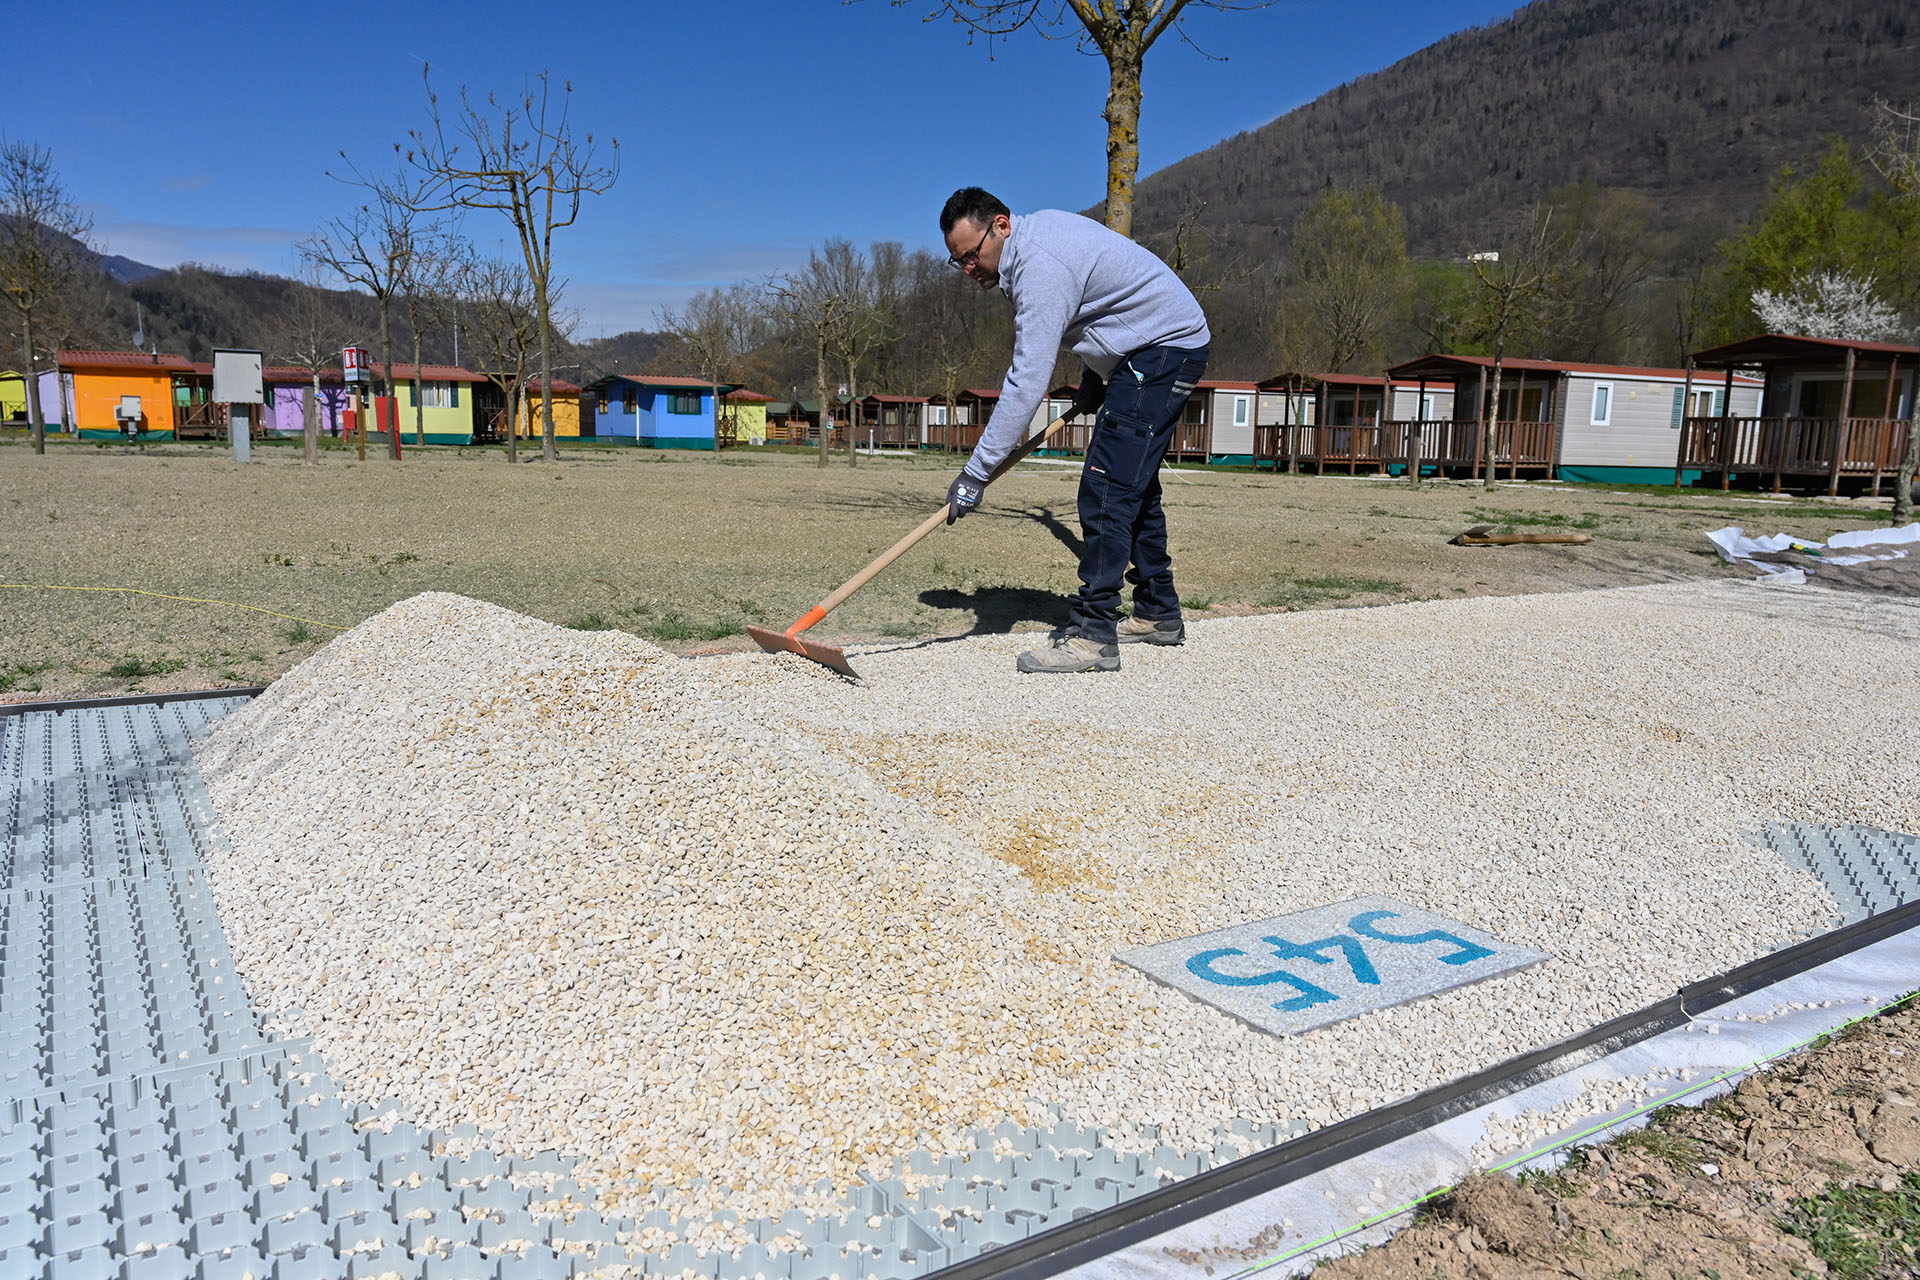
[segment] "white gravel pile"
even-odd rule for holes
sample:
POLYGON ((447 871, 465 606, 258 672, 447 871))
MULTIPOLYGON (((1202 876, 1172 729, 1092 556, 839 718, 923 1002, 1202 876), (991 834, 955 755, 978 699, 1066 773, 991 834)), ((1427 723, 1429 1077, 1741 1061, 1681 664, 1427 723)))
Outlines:
POLYGON ((400 1097, 428 1124, 479 1123, 505 1151, 569 1150, 624 1210, 654 1181, 680 1184, 668 1207, 776 1213, 911 1148, 957 1149, 964 1127, 1029 1116, 1025 1099, 1056 1101, 1080 1124, 1164 1126, 1160 1141, 1206 1143, 1227 1119, 1332 1121, 1591 1025, 1822 925, 1834 907, 1818 883, 1742 837, 1777 816, 1920 830, 1920 685, 1909 678, 1920 608, 1898 601, 1718 584, 1450 602, 1195 623, 1183 649, 1126 648, 1118 676, 1016 677, 1011 658, 1032 636, 911 645, 855 658, 868 683, 848 685, 795 658, 677 659, 627 636, 570 632, 454 596, 417 596, 344 635, 217 728, 199 755, 229 842, 211 866, 222 912, 254 998, 318 1042, 342 1087, 367 1098, 400 1097), (1387 893, 1557 957, 1529 970, 1286 1040, 1267 1037, 1109 960, 1113 951, 1369 893, 1387 893))

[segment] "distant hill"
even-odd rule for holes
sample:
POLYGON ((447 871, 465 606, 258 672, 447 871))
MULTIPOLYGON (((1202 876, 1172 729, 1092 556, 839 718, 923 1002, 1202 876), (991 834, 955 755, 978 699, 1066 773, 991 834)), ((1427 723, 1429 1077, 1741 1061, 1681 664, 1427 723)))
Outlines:
POLYGON ((1752 213, 1781 165, 1808 157, 1828 134, 1863 140, 1876 94, 1897 102, 1920 99, 1920 10, 1909 0, 1537 0, 1504 22, 1455 34, 1376 73, 1359 78, 1253 131, 1245 132, 1150 175, 1137 188, 1136 234, 1164 239, 1196 207, 1216 257, 1270 258, 1284 250, 1293 220, 1314 194, 1330 184, 1376 184, 1404 210, 1415 256, 1456 257, 1484 246, 1505 222, 1559 185, 1582 180, 1643 191, 1652 203, 1656 231, 1702 222, 1725 227, 1752 213))
POLYGON ((132 284, 162 273, 164 269, 148 265, 120 255, 100 255, 97 259, 99 266, 109 277, 124 284, 132 284))

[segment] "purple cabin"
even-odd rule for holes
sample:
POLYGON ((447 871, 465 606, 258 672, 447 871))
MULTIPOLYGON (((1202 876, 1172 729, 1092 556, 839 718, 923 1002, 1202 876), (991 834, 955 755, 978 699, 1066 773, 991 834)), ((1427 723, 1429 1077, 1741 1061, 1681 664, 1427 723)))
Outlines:
MULTIPOLYGON (((302 392, 313 385, 313 372, 296 366, 268 366, 262 370, 268 404, 265 415, 266 430, 275 434, 298 435, 303 431, 302 410, 302 392)), ((341 434, 344 412, 349 408, 349 397, 339 368, 321 369, 316 401, 320 409, 320 430, 323 437, 337 437, 341 434)))

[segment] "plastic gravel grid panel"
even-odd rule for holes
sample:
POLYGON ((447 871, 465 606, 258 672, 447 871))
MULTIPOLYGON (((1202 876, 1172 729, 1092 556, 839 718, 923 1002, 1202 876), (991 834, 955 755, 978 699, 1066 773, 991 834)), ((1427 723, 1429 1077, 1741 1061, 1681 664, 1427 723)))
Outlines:
POLYGON ((1834 925, 1847 925, 1920 898, 1920 837, 1856 824, 1813 824, 1793 822, 1771 824, 1760 833, 1763 841, 1793 865, 1814 874, 1832 893, 1840 910, 1834 925))
MULTIPOLYGON (((1306 1131, 1233 1124, 1214 1152, 1122 1151, 1104 1130, 1006 1125, 970 1134, 975 1150, 960 1156, 913 1155, 876 1174, 847 1197, 845 1217, 797 1214, 740 1224, 755 1241, 735 1256, 706 1255, 683 1243, 649 1256, 623 1247, 640 1229, 672 1227, 664 1214, 608 1220, 587 1210, 568 1223, 532 1209, 563 1194, 591 1203, 557 1156, 508 1163, 480 1151, 463 1161, 448 1154, 449 1134, 374 1119, 394 1105, 349 1108, 304 1046, 266 1041, 239 991, 199 863, 212 823, 188 750, 188 738, 245 699, 29 715, 0 721, 0 778, 7 779, 8 847, 0 898, 0 1031, 0 1173, 0 1274, 47 1279, 304 1275, 488 1276, 504 1280, 559 1280, 589 1266, 616 1262, 714 1277, 914 1277, 1306 1131)), ((1849 920, 1920 893, 1920 840, 1866 828, 1778 827, 1767 841, 1835 889, 1849 920)))

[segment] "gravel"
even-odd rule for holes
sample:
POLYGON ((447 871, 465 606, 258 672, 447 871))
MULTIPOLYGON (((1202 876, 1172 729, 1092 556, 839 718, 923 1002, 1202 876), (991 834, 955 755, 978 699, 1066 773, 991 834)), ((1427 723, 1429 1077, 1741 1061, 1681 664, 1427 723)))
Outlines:
POLYGON ((859 686, 794 657, 675 658, 632 636, 573 632, 445 593, 407 599, 332 642, 214 730, 199 758, 227 836, 209 868, 241 973, 287 1034, 312 1034, 346 1092, 372 1100, 396 1096, 428 1124, 476 1123, 510 1154, 560 1147, 609 1190, 603 1208, 754 1215, 828 1204, 857 1174, 914 1149, 963 1150, 967 1127, 1037 1119, 1034 1099, 1149 1141, 1208 1148, 1226 1121, 1328 1123, 1571 1033, 1820 927, 1834 908, 1822 887, 1746 837, 1776 817, 1920 830, 1920 686, 1870 676, 1909 670, 1920 608, 1903 601, 1723 582, 1198 621, 1182 649, 1128 646, 1118 676, 1016 677, 1012 660, 1031 635, 906 644, 858 653, 859 686), (1390 894, 1556 957, 1531 969, 1288 1039, 1270 1038, 1111 961, 1114 951, 1370 893, 1390 894))

